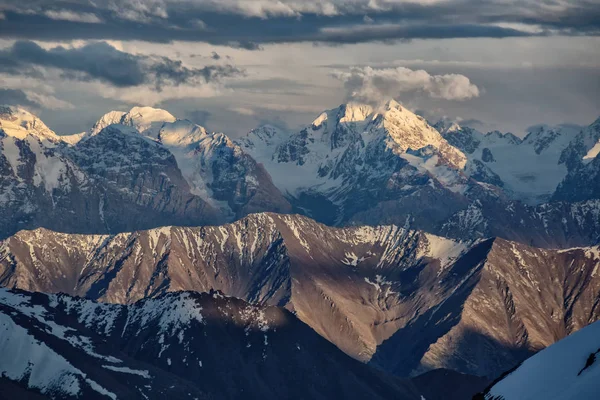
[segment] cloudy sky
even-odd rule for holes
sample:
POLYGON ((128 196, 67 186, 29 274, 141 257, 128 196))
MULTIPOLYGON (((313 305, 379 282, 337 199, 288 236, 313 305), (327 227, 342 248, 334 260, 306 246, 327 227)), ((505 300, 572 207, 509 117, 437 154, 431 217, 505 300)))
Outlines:
POLYGON ((86 130, 105 112, 115 109, 125 111, 137 104, 164 108, 176 115, 236 137, 261 124, 269 123, 292 129, 310 122, 319 112, 352 100, 376 105, 393 98, 433 121, 444 117, 485 131, 495 129, 523 135, 529 126, 544 123, 553 125, 563 123, 588 124, 600 116, 600 0, 155 0, 0 0, 0 103, 20 105, 36 113, 56 132, 66 134, 86 130))

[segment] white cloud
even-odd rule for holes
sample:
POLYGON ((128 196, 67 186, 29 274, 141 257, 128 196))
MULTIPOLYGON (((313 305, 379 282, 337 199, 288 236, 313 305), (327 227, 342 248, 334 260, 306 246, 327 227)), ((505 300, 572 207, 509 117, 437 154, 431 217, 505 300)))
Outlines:
POLYGON ((4 89, 23 91, 22 92, 30 102, 34 103, 40 107, 53 110, 66 110, 75 109, 74 105, 67 101, 58 98, 54 96, 55 88, 44 79, 38 79, 34 78, 24 79, 14 76, 0 74, 0 87, 4 89))
POLYGON ((49 18, 56 20, 61 20, 74 22, 91 23, 102 23, 103 21, 96 15, 92 13, 78 13, 67 10, 61 10, 57 11, 51 10, 47 10, 44 14, 49 18))
POLYGON ((480 92, 478 87, 470 82, 466 76, 458 74, 432 75, 423 70, 413 70, 404 67, 377 69, 370 67, 356 67, 346 71, 334 71, 333 76, 344 83, 348 99, 374 104, 378 104, 391 98, 395 98, 404 93, 423 93, 433 98, 451 100, 464 100, 479 96, 480 92))
POLYGON ((51 94, 47 94, 31 91, 26 89, 24 92, 28 99, 44 108, 51 110, 69 110, 75 108, 73 104, 57 98, 51 94))

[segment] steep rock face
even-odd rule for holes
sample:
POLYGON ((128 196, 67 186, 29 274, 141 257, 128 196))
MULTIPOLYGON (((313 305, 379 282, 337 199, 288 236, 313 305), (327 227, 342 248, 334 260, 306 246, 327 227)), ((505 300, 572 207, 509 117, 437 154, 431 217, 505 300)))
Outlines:
POLYGON ((569 201, 574 202, 600 198, 600 187, 598 182, 598 178, 600 173, 600 157, 597 156, 600 152, 600 118, 591 125, 581 131, 574 141, 565 149, 561 155, 561 162, 565 164, 570 171, 557 188, 552 200, 561 201, 569 201))
POLYGON ((97 135, 78 142, 74 147, 59 141, 52 141, 30 134, 21 139, 10 136, 0 129, 0 168, 2 172, 0 179, 0 214, 4 215, 0 220, 0 236, 5 237, 19 230, 41 226, 65 232, 96 233, 126 231, 174 223, 188 225, 220 222, 224 219, 200 198, 191 194, 189 187, 181 175, 174 157, 163 147, 132 132, 130 128, 114 125, 103 130, 97 135))
POLYGON ((83 171, 74 163, 62 154, 57 144, 33 135, 27 135, 22 139, 8 134, 0 127, 0 237, 5 237, 21 229, 43 225, 58 229, 72 227, 69 212, 77 212, 81 216, 85 213, 86 199, 90 197, 87 177, 83 171))
POLYGON ((422 345, 426 350, 415 371, 421 371, 436 368, 446 368, 478 374, 486 370, 488 378, 493 378, 533 353, 598 320, 600 316, 599 300, 600 280, 600 256, 597 248, 587 248, 557 251, 537 249, 500 239, 496 239, 484 260, 469 278, 471 282, 467 293, 455 295, 464 298, 459 310, 447 303, 456 300, 451 297, 441 308, 434 310, 432 315, 414 321, 406 328, 402 329, 380 347, 372 362, 382 364, 390 362, 397 366, 391 369, 401 373, 409 373, 411 353, 397 344, 409 341, 417 348, 422 345), (431 332, 436 330, 436 313, 445 314, 446 321, 455 319, 450 329, 434 341, 423 343, 431 332), (393 348, 402 350, 394 353, 393 348))
POLYGON ((410 382, 390 378, 349 358, 286 311, 275 307, 252 306, 238 299, 225 297, 221 294, 173 293, 127 306, 100 304, 64 295, 31 294, 0 289, 0 330, 5 332, 0 338, 0 347, 5 355, 11 355, 18 349, 18 357, 3 357, 0 363, 1 374, 19 387, 53 397, 68 398, 162 398, 169 396, 180 399, 233 399, 243 397, 274 399, 279 398, 305 398, 328 399, 338 395, 346 398, 419 399, 410 382))
POLYGON ((161 145, 139 135, 136 131, 124 126, 111 125, 96 135, 80 142, 75 147, 65 150, 71 159, 84 171, 90 179, 102 192, 99 208, 99 215, 107 229, 95 232, 120 232, 135 229, 139 226, 151 227, 173 223, 185 225, 194 225, 219 221, 217 211, 199 197, 193 195, 177 164, 175 157, 161 145))
POLYGON ((421 229, 458 240, 472 240, 493 237, 499 237, 542 248, 565 248, 594 245, 600 241, 600 201, 590 200, 576 203, 556 202, 534 206, 530 206, 518 201, 509 201, 499 188, 488 185, 487 190, 477 190, 477 186, 470 188, 472 203, 455 194, 449 196, 434 192, 420 193, 407 200, 387 201, 354 215, 349 224, 354 225, 377 223, 405 225, 415 229, 421 229), (416 209, 411 207, 422 202, 424 206, 416 209), (427 208, 427 203, 438 207, 427 208), (431 213, 432 208, 440 212, 431 213))
POLYGON ((0 359, 1 388, 8 399, 20 398, 45 399, 56 398, 73 399, 77 398, 104 399, 130 398, 135 399, 153 398, 169 395, 184 399, 208 398, 203 391, 191 383, 152 364, 137 360, 120 349, 116 341, 109 342, 102 336, 108 334, 115 325, 111 318, 119 318, 119 306, 114 307, 98 306, 90 302, 87 307, 76 299, 38 294, 0 290, 0 348, 4 356, 0 359), (103 326, 103 332, 82 321, 91 316, 84 314, 91 309, 99 312, 96 316, 99 325, 103 326), (81 305, 79 316, 74 311, 70 316, 68 310, 74 305, 81 305))
POLYGON ((438 368, 449 368, 472 374, 492 377, 567 334, 598 319, 599 261, 595 249, 560 251, 538 249, 498 239, 464 243, 392 226, 375 227, 329 228, 303 217, 256 214, 230 225, 200 228, 170 228, 109 236, 64 235, 42 230, 23 232, 2 242, 0 249, 0 285, 30 290, 69 293, 109 302, 130 303, 147 296, 157 296, 170 291, 188 290, 207 291, 214 289, 256 303, 285 306, 317 332, 354 357, 400 375, 407 375, 438 368), (489 361, 477 354, 485 348, 489 349, 489 361), (464 346, 465 341, 472 341, 475 346, 464 346))
MULTIPOLYGON (((218 208, 230 219, 239 218, 253 212, 268 211, 287 213, 292 209, 290 204, 273 184, 269 175, 266 170, 223 134, 204 135, 199 141, 182 146, 178 145, 171 145, 170 150, 176 157, 179 165, 188 182, 191 182, 193 192, 218 208)), ((170 127, 166 126, 161 129, 160 136, 162 141, 168 135, 170 127)))
POLYGON ((520 202, 506 202, 498 201, 495 197, 486 195, 453 215, 435 231, 444 236, 459 238, 479 238, 496 236, 543 248, 565 248, 594 245, 600 241, 600 202, 596 200, 575 203, 557 202, 544 204, 534 207, 526 205, 520 202))

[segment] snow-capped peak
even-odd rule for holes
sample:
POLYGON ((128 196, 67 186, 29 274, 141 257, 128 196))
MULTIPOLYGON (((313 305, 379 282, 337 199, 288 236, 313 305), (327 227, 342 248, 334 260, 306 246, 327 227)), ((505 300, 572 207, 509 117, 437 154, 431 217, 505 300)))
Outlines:
POLYGON ((313 121, 312 125, 313 129, 319 129, 328 119, 328 114, 327 112, 323 112, 313 121))
POLYGON ((93 136, 97 134, 109 125, 119 124, 131 127, 135 129, 144 136, 151 138, 160 142, 167 146, 186 146, 199 141, 207 135, 206 129, 187 120, 177 120, 172 114, 165 110, 148 107, 134 107, 128 112, 116 111, 112 111, 106 114, 99 120, 95 124, 91 130, 89 135, 93 136))
POLYGON ((61 139, 37 117, 29 112, 19 107, 7 106, 0 106, 0 127, 8 136, 12 136, 22 140, 29 135, 35 136, 41 139, 46 139, 52 141, 57 141, 61 139))
POLYGON ((121 111, 110 111, 104 115, 95 123, 90 132, 91 136, 97 135, 101 131, 108 126, 114 124, 119 124, 126 113, 121 111))
POLYGON ((121 122, 122 124, 135 127, 140 133, 154 138, 158 138, 158 133, 165 123, 172 123, 176 121, 176 118, 166 110, 149 107, 133 107, 127 114, 123 115, 121 122))
POLYGON ((109 125, 120 124, 130 126, 136 129, 141 133, 152 138, 157 139, 159 131, 166 122, 175 122, 176 118, 166 110, 149 107, 133 107, 129 112, 117 111, 111 111, 102 116, 94 125, 90 132, 90 137, 97 134, 109 125))
POLYGON ((395 101, 390 101, 387 105, 387 109, 384 114, 383 124, 386 131, 403 153, 409 149, 416 150, 430 145, 440 150, 447 160, 460 169, 464 168, 466 161, 466 156, 459 150, 451 146, 436 129, 430 126, 424 118, 415 114, 395 101))
POLYGON ((401 110, 402 109, 402 105, 394 99, 390 99, 389 101, 385 103, 385 108, 386 110, 397 109, 401 110))
POLYGON ((365 104, 355 103, 348 103, 340 107, 340 122, 358 122, 367 120, 369 116, 373 115, 374 109, 370 106, 365 104))

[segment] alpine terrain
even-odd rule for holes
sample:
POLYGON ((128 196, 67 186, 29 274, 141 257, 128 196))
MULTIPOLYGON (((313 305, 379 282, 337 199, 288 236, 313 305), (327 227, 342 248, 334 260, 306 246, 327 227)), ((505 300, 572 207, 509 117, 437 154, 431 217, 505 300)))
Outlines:
MULTIPOLYGON (((586 127, 538 125, 522 138, 509 133, 484 133, 443 120, 433 125, 393 99, 379 107, 352 102, 324 112, 299 129, 283 129, 265 124, 236 139, 176 117, 161 108, 141 107, 106 113, 85 132, 71 136, 53 132, 38 117, 20 107, 2 106, 0 113, 0 350, 7 355, 0 360, 0 398, 188 398, 192 399, 293 398, 469 399, 494 381, 483 396, 488 399, 512 399, 518 393, 540 394, 535 382, 523 390, 523 382, 538 374, 539 365, 553 364, 545 358, 592 331, 600 316, 600 190, 596 182, 600 144, 600 119, 586 127)), ((574 396, 592 390, 593 357, 573 347, 573 365, 590 364, 577 379, 554 381, 574 396)))

